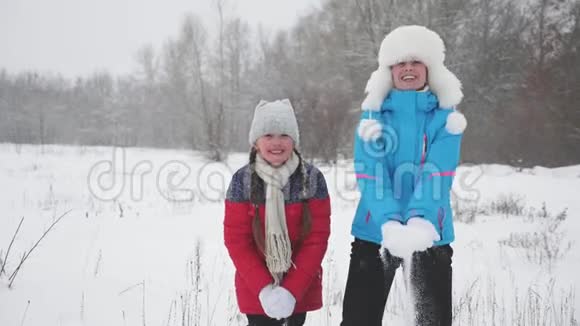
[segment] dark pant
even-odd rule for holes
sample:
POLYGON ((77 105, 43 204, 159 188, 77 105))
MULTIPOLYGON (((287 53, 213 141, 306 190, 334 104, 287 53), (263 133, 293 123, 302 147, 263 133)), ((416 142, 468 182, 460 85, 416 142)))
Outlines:
MULTIPOLYGON (((356 238, 352 244, 351 257, 343 304, 343 320, 340 326, 381 326, 386 302, 397 268, 402 264, 402 259, 393 256, 386 250, 381 254, 379 245, 356 238)), ((416 320, 416 326, 450 326, 452 319, 452 270, 451 266, 453 251, 449 245, 433 247, 423 252, 417 252, 413 254, 411 272, 411 287, 415 298, 416 320)))
POLYGON ((248 322, 249 322, 248 326, 300 326, 304 325, 306 317, 306 313, 299 313, 301 314, 296 314, 284 319, 280 320, 273 319, 263 315, 247 315, 248 322))

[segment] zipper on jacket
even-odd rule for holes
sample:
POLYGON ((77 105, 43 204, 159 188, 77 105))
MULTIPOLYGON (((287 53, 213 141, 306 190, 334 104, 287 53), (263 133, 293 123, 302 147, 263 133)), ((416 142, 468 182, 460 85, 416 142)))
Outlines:
POLYGON ((446 216, 445 209, 442 207, 440 207, 438 213, 438 224, 440 232, 440 237, 442 241, 443 239, 443 230, 444 220, 446 216))
POLYGON ((421 157, 421 166, 422 168, 424 164, 426 159, 427 151, 427 144, 428 138, 427 140, 427 135, 425 132, 423 135, 423 136, 422 156, 421 157))

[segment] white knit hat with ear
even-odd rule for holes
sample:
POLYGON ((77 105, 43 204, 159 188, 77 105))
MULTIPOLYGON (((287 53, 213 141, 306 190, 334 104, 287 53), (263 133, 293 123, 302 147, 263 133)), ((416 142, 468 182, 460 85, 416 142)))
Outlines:
POLYGON ((294 141, 295 146, 299 146, 299 131, 297 122, 292 105, 288 99, 285 99, 272 102, 261 100, 255 109, 254 115, 249 134, 249 141, 250 145, 254 145, 257 139, 262 136, 268 134, 285 134, 291 137, 294 141))
MULTIPOLYGON (((390 67, 398 63, 408 61, 420 61, 427 67, 429 88, 438 98, 440 107, 446 109, 453 109, 461 102, 463 95, 459 79, 444 66, 445 52, 444 42, 437 33, 423 26, 410 25, 396 28, 385 37, 380 47, 378 58, 379 68, 371 74, 365 89, 367 95, 361 106, 362 111, 379 112, 385 98, 393 87, 392 75, 390 67)), ((364 119, 369 121, 362 121, 359 130, 360 137, 375 139, 380 136, 380 132, 369 132, 369 130, 380 130, 381 126, 377 125, 378 121, 371 119, 364 119)))

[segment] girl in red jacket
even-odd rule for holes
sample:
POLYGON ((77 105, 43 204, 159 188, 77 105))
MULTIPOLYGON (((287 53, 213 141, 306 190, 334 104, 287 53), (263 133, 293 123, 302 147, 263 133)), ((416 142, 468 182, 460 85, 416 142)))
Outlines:
POLYGON ((248 140, 252 146, 249 163, 235 173, 229 186, 225 203, 224 236, 226 246, 236 269, 235 278, 236 294, 240 311, 247 315, 249 326, 284 325, 298 326, 305 324, 306 312, 322 308, 322 273, 321 262, 326 251, 330 228, 330 203, 325 179, 320 171, 303 160, 296 148, 299 144, 299 133, 297 123, 291 103, 287 99, 273 102, 261 101, 256 108, 248 140))

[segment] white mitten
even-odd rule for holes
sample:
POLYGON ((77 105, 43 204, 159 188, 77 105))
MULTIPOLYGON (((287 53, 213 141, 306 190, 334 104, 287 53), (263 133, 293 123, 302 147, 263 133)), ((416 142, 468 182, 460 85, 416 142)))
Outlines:
POLYGON ((397 221, 390 220, 382 225, 382 230, 383 240, 382 245, 394 256, 403 258, 411 255, 413 251, 409 236, 407 231, 407 227, 403 225, 397 221))
POLYGON ((258 297, 262 307, 266 315, 272 318, 274 318, 271 316, 275 313, 275 309, 272 304, 272 294, 274 287, 272 284, 268 284, 270 285, 265 286, 260 292, 258 297))
POLYGON ((264 311, 269 318, 280 319, 289 317, 293 312, 295 307, 296 301, 292 294, 284 288, 279 286, 274 286, 270 284, 265 287, 260 291, 259 298, 261 304, 264 311))
POLYGON ((272 289, 271 297, 274 302, 274 313, 272 317, 278 319, 286 318, 292 315, 296 304, 296 300, 292 294, 286 289, 283 287, 279 286, 272 289))
POLYGON ((407 225, 408 230, 410 235, 414 240, 414 251, 423 251, 433 246, 433 242, 440 240, 440 235, 436 230, 433 224, 424 218, 420 217, 413 217, 408 220, 407 225))

